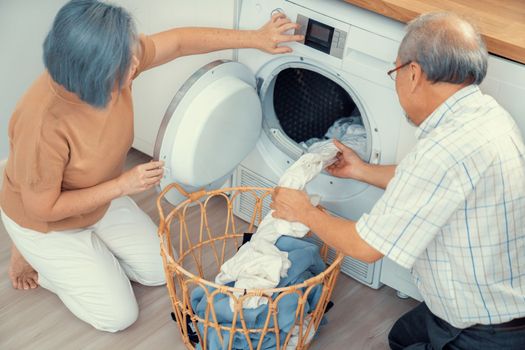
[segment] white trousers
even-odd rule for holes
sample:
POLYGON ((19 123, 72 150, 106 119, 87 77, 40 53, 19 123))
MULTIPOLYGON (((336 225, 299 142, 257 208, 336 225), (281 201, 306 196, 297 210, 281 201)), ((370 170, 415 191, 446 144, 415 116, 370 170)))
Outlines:
POLYGON ((2 219, 8 233, 20 252, 38 273, 38 281, 40 286, 56 294, 74 315, 100 330, 114 332, 124 329, 136 321, 138 314, 138 306, 129 280, 151 286, 165 284, 165 279, 156 227, 152 220, 128 196, 113 200, 105 216, 94 225, 86 228, 62 231, 53 231, 45 234, 21 227, 2 212, 2 219))

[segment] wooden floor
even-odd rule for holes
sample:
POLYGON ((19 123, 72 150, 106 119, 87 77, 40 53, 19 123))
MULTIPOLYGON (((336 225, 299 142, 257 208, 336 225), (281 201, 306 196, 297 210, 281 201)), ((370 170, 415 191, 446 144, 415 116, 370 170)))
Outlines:
MULTIPOLYGON (((175 324, 170 317, 171 308, 166 287, 147 287, 136 284, 133 286, 139 304, 140 314, 137 322, 124 331, 114 334, 98 331, 73 316, 55 295, 42 288, 28 291, 17 291, 12 289, 7 274, 11 241, 0 223, 0 349, 24 350, 29 349, 45 350, 82 349, 163 349, 180 350, 185 349, 175 324)), ((327 314, 328 324, 323 327, 310 348, 316 350, 343 349, 347 350, 380 349, 388 349, 386 338, 389 330, 396 319, 402 314, 415 306, 417 302, 411 299, 404 300, 397 298, 395 291, 385 286, 379 290, 373 290, 342 274, 332 297, 336 306, 327 314)), ((156 191, 153 190, 134 196, 139 206, 157 222, 158 216, 155 206, 156 191)), ((127 167, 149 161, 149 157, 133 149, 128 156, 127 167)))

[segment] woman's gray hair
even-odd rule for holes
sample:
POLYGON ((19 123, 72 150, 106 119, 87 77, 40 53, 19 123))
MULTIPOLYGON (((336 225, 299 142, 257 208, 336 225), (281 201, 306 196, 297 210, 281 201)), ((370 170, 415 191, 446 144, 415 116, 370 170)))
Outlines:
POLYGON ((111 96, 111 92, 117 82, 120 88, 126 80, 130 65, 137 37, 133 20, 129 13, 120 7, 93 0, 71 0, 60 9, 55 18, 51 29, 44 42, 44 63, 52 78, 69 91, 74 93, 83 101, 97 108, 102 108, 107 105, 111 96))
POLYGON ((423 15, 411 21, 407 27, 407 33, 399 46, 398 56, 401 64, 412 61, 419 63, 428 80, 434 83, 443 82, 458 84, 468 83, 475 84, 480 84, 486 76, 488 53, 484 42, 480 35, 469 22, 452 13, 444 12, 437 12, 423 15))

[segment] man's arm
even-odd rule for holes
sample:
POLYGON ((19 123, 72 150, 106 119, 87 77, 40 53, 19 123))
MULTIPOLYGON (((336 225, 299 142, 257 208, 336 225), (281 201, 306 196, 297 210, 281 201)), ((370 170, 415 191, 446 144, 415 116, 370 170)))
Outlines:
POLYGON ((356 179, 360 181, 365 182, 372 185, 380 188, 385 189, 390 181, 394 177, 396 165, 374 165, 365 163, 359 171, 359 175, 356 179))
POLYGON ((203 28, 197 27, 177 28, 152 35, 151 38, 155 44, 156 52, 152 67, 166 63, 178 57, 196 54, 206 53, 219 50, 235 48, 256 48, 271 53, 282 53, 291 52, 291 48, 284 46, 278 46, 280 43, 292 41, 302 40, 303 36, 283 34, 284 32, 298 28, 299 25, 290 21, 284 14, 280 13, 274 15, 268 23, 258 30, 238 30, 214 28, 203 28))
POLYGON ((372 165, 365 162, 350 148, 346 146, 337 140, 334 140, 334 144, 339 150, 336 161, 333 164, 326 168, 327 172, 336 177, 353 179, 367 183, 383 189, 385 189, 392 178, 394 177, 396 165, 372 165))
POLYGON ((319 238, 332 247, 351 257, 361 260, 368 263, 375 262, 384 256, 381 253, 369 245, 361 238, 356 229, 356 225, 354 221, 334 217, 312 206, 306 192, 284 188, 276 188, 272 196, 273 200, 270 206, 274 211, 273 216, 290 221, 297 221, 303 223, 319 236, 319 238))
POLYGON ((360 237, 356 229, 356 222, 339 218, 330 215, 316 208, 312 208, 306 215, 305 224, 325 243, 346 255, 368 263, 372 263, 382 258, 384 255, 372 247, 360 237))

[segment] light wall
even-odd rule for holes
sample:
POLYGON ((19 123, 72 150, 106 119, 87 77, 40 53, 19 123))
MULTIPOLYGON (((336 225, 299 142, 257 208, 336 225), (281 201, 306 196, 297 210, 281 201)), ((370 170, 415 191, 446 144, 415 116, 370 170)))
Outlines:
MULTIPOLYGON (((67 0, 0 0, 0 161, 8 157, 8 143, 7 132, 9 120, 17 102, 44 68, 42 60, 42 44, 56 13, 67 0)), ((157 122, 150 121, 150 116, 155 116, 154 120, 159 120, 174 94, 186 78, 200 65, 214 58, 232 56, 228 51, 204 57, 183 58, 145 74, 138 79, 134 87, 136 123, 134 129, 142 132, 135 137, 138 148, 149 153, 152 149, 151 140, 156 136, 157 122)), ((135 17, 139 32, 153 33, 177 26, 203 25, 210 26, 231 27, 233 19, 233 0, 194 0, 190 1, 180 0, 116 0, 115 2, 127 8, 135 17)))
POLYGON ((0 54, 0 161, 6 159, 8 155, 8 143, 7 132, 9 119, 18 101, 34 80, 43 71, 42 52, 42 44, 57 11, 67 1, 63 0, 26 0, 22 1, 16 0, 0 0, 0 41, 1 45, 0 54))

